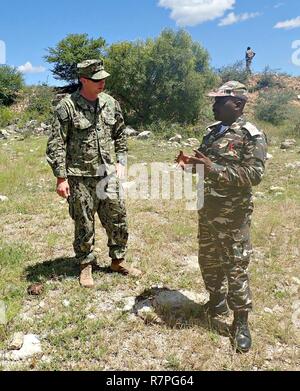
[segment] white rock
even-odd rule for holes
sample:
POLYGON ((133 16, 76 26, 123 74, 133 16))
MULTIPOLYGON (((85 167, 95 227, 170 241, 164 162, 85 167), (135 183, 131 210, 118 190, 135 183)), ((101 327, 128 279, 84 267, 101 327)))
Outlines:
POLYGON ((5 202, 9 200, 7 196, 0 195, 0 202, 5 202))
POLYGON ((284 140, 281 144, 280 148, 285 150, 288 149, 289 149, 296 145, 297 143, 295 139, 288 139, 284 140))
POLYGON ((300 168, 300 161, 297 161, 293 163, 289 163, 285 164, 285 167, 288 168, 293 169, 300 168))
POLYGON ((65 301, 64 299, 62 303, 64 307, 69 307, 70 305, 70 301, 65 299, 65 301))
POLYGON ((268 161, 269 160, 273 158, 273 155, 269 153, 268 152, 266 157, 268 161))
POLYGON ((271 186, 269 190, 272 192, 283 192, 286 190, 282 187, 276 186, 271 186))
POLYGON ((274 313, 273 310, 267 307, 265 307, 264 310, 265 313, 273 314, 274 313))
POLYGON ((97 318, 98 317, 94 314, 88 314, 86 318, 90 320, 93 320, 97 318))
POLYGON ((296 277, 292 277, 292 281, 297 284, 300 285, 300 279, 296 277))
POLYGON ((127 297, 125 300, 125 304, 123 308, 123 311, 126 312, 130 312, 132 311, 136 301, 136 298, 134 297, 127 297))
POLYGON ((260 198, 265 198, 265 194, 262 192, 256 192, 255 195, 255 197, 260 198))
POLYGON ((193 256, 184 257, 183 260, 182 265, 184 265, 190 269, 192 270, 199 271, 199 267, 198 256, 195 256, 191 255, 193 256))
POLYGON ((171 142, 175 142, 180 143, 182 139, 182 136, 180 134, 176 134, 176 135, 168 140, 171 142))
POLYGON ((129 137, 133 137, 138 135, 138 132, 132 128, 128 127, 126 127, 124 131, 127 136, 129 137))
POLYGON ((9 344, 8 350, 20 350, 24 342, 24 334, 20 332, 18 332, 14 334, 9 344))
POLYGON ((33 357, 34 355, 42 353, 41 343, 37 335, 31 334, 29 334, 24 336, 24 341, 22 347, 18 350, 14 350, 5 354, 4 353, 4 358, 7 360, 15 361, 27 359, 33 357))
POLYGON ((140 132, 142 133, 138 134, 137 139, 140 140, 146 140, 153 136, 153 133, 149 131, 143 131, 145 132, 140 132))
POLYGON ((187 139, 187 143, 189 143, 191 145, 199 145, 200 143, 198 139, 194 138, 189 138, 187 139))

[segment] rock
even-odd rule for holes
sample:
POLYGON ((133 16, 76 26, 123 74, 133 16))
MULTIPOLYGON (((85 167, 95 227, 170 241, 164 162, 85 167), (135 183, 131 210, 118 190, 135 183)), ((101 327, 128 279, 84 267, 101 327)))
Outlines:
POLYGON ((129 312, 133 311, 133 310, 135 303, 136 300, 135 297, 127 297, 125 300, 125 304, 123 308, 124 313, 125 312, 129 312))
POLYGON ((280 148, 283 149, 289 149, 295 146, 297 142, 296 141, 295 139, 288 139, 284 140, 281 144, 280 148))
POLYGON ((273 157, 273 155, 269 153, 267 153, 266 158, 268 160, 272 159, 273 157))
POLYGON ((9 134, 7 130, 5 129, 0 129, 0 139, 6 139, 4 140, 8 139, 9 134))
POLYGON ((187 141, 188 144, 192 146, 193 145, 199 145, 200 143, 198 139, 194 138, 188 138, 187 141))
POLYGON ((86 318, 90 320, 94 320, 98 317, 94 314, 88 314, 86 318))
POLYGON ((26 128, 33 128, 38 126, 38 121, 36 120, 29 120, 31 121, 27 121, 25 125, 26 128))
POLYGON ((10 341, 8 349, 11 350, 19 350, 22 348, 24 341, 24 334, 20 332, 16 332, 12 337, 11 341, 10 341))
POLYGON ((39 283, 35 283, 35 284, 30 285, 27 290, 28 294, 31 295, 38 295, 42 294, 42 293, 44 289, 44 288, 43 284, 39 283))
POLYGON ((269 190, 272 192, 283 192, 286 190, 282 187, 276 186, 271 186, 269 190))
POLYGON ((65 301, 64 299, 62 303, 64 307, 69 307, 70 305, 70 301, 65 299, 65 301))
POLYGON ((184 257, 183 260, 182 265, 184 265, 190 269, 192 270, 199 271, 199 267, 198 256, 186 256, 188 257, 184 257))
POLYGON ((138 135, 138 132, 132 128, 128 127, 126 127, 124 131, 127 136, 130 137, 134 137, 138 135))
POLYGON ((172 142, 180 143, 182 140, 182 136, 180 134, 176 134, 175 136, 170 138, 169 141, 172 142))
POLYGON ((272 314, 274 313, 273 310, 267 307, 265 307, 264 310, 265 313, 272 314))
POLYGON ((41 343, 37 335, 31 334, 29 334, 24 336, 23 344, 20 350, 13 350, 10 352, 4 354, 4 359, 14 361, 22 360, 30 358, 38 354, 42 353, 41 343))
POLYGON ((255 195, 255 197, 260 198, 265 198, 265 194, 262 192, 257 192, 253 195, 255 195))
POLYGON ((202 302, 207 299, 207 295, 202 295, 192 292, 184 290, 177 291, 167 290, 163 290, 154 297, 153 304, 155 306, 163 307, 166 306, 174 309, 177 308, 182 307, 189 303, 194 302, 202 302))
POLYGON ((0 202, 5 202, 9 200, 7 196, 0 195, 0 202))
POLYGON ((138 134, 137 139, 140 140, 146 140, 153 136, 153 133, 149 131, 143 131, 145 132, 140 132, 142 133, 138 134))
POLYGON ((292 281, 297 284, 300 285, 300 279, 296 277, 292 277, 292 281))
POLYGON ((293 169, 300 168, 300 161, 295 161, 297 162, 285 164, 285 167, 291 169, 293 169))

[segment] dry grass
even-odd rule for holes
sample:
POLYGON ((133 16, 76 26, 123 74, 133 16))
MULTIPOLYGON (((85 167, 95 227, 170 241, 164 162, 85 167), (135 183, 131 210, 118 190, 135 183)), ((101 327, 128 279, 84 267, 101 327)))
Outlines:
MULTIPOLYGON (((0 203, 1 228, 0 251, 0 293, 8 308, 8 325, 0 327, 0 350, 6 348, 10 336, 16 331, 36 334, 41 338, 44 354, 42 358, 19 363, 2 362, 2 369, 71 370, 293 370, 300 368, 299 331, 292 321, 293 303, 299 300, 299 286, 295 277, 299 276, 299 233, 300 221, 299 170, 287 169, 284 164, 300 160, 297 150, 284 152, 274 146, 268 151, 275 156, 269 163, 266 178, 257 191, 264 192, 264 198, 257 198, 252 233, 255 252, 250 269, 255 308, 250 320, 254 343, 253 349, 246 356, 233 353, 228 337, 201 316, 201 302, 193 302, 176 312, 168 307, 162 308, 158 314, 160 322, 145 322, 139 317, 122 310, 128 297, 138 297, 149 294, 149 289, 156 284, 175 291, 182 290, 205 293, 200 273, 184 260, 197 255, 197 212, 187 212, 183 201, 127 201, 130 234, 128 258, 146 272, 140 281, 108 273, 106 267, 109 263, 105 233, 97 223, 97 252, 100 269, 95 274, 96 288, 91 291, 80 289, 78 282, 78 267, 72 258, 73 225, 68 216, 67 205, 59 200, 54 191, 54 181, 44 159, 46 138, 30 138, 23 141, 0 142, 0 193, 9 197, 9 202, 0 203), (31 281, 44 282, 45 290, 40 297, 28 297, 26 290, 31 281), (284 186, 282 194, 275 195, 269 191, 270 186, 284 186), (70 306, 64 306, 64 300, 69 300, 70 306)), ((173 147, 152 141, 144 142, 130 141, 130 163, 158 161, 172 162, 176 152, 173 147)))

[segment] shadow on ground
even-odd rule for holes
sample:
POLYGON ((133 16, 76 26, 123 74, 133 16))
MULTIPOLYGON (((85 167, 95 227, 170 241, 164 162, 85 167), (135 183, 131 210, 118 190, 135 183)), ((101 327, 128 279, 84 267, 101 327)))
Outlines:
MULTIPOLYGON (((177 290, 172 290, 166 287, 160 288, 157 287, 144 290, 135 300, 135 304, 132 310, 137 313, 144 306, 151 306, 160 322, 172 328, 186 328, 193 327, 196 325, 210 331, 214 331, 223 336, 230 337, 230 325, 224 321, 225 318, 213 318, 209 317, 205 309, 205 305, 194 301, 177 290)), ((149 323, 151 323, 151 318, 149 318, 149 323)), ((147 324, 147 318, 145 320, 147 324)))
MULTIPOLYGON (((54 259, 48 260, 34 265, 28 266, 25 270, 27 281, 34 283, 38 282, 42 282, 48 280, 62 280, 69 277, 78 277, 80 272, 80 265, 78 261, 75 257, 61 257, 54 259)), ((98 265, 93 265, 93 271, 107 273, 111 273, 110 267, 101 267, 98 265)))

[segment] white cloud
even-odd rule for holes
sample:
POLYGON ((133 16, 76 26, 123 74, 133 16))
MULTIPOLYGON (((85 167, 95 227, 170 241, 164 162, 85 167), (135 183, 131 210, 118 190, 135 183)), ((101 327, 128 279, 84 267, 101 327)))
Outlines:
POLYGON ((257 12, 253 13, 246 13, 240 14, 238 15, 233 12, 231 12, 224 18, 220 21, 219 26, 226 26, 230 25, 250 19, 254 18, 261 15, 261 14, 257 12))
POLYGON ((292 29, 300 27, 300 16, 297 17, 293 19, 287 20, 282 22, 278 22, 274 27, 274 28, 281 29, 292 29))
POLYGON ((18 67, 18 70, 22 73, 30 73, 34 74, 41 73, 45 72, 46 68, 42 66, 33 66, 30 62, 26 62, 25 64, 18 67))
POLYGON ((279 3, 275 5, 274 4, 274 8, 278 8, 285 5, 284 3, 279 3))
POLYGON ((235 4, 236 0, 159 0, 159 6, 164 8, 171 9, 171 18, 176 21, 177 25, 182 26, 193 26, 222 17, 226 11, 232 9, 235 4))

